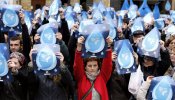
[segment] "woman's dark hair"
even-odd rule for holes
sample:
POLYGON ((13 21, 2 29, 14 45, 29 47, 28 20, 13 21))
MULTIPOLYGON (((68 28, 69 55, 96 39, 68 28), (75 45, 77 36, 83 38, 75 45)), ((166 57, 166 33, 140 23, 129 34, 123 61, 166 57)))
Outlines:
POLYGON ((159 64, 157 59, 153 57, 147 56, 143 56, 143 60, 146 59, 148 59, 152 61, 153 63, 153 65, 149 67, 145 67, 143 62, 142 64, 141 62, 141 71, 142 71, 144 75, 144 79, 146 82, 146 78, 151 75, 152 76, 158 76, 158 72, 157 71, 159 64))
POLYGON ((174 39, 175 41, 175 35, 174 35, 170 36, 170 38, 165 42, 165 46, 168 47, 169 47, 169 45, 174 39))
POLYGON ((85 58, 84 61, 84 65, 86 68, 87 62, 93 61, 97 61, 99 69, 101 68, 101 59, 95 57, 91 57, 89 58, 85 58))

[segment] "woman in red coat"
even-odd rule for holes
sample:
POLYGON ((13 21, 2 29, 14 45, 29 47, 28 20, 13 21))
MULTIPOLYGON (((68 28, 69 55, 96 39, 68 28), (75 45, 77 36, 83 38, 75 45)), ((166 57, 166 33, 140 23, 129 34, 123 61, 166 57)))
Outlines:
MULTIPOLYGON (((82 43, 84 42, 84 37, 82 36, 78 38, 77 49, 76 54, 75 52, 74 69, 74 73, 75 79, 77 83, 78 89, 78 100, 108 100, 108 93, 107 89, 106 84, 111 75, 112 69, 112 50, 110 49, 107 50, 107 53, 105 58, 103 60, 101 68, 99 64, 99 59, 97 58, 88 58, 83 60, 83 59, 81 56, 82 52, 81 54, 82 43)), ((112 39, 109 37, 106 39, 109 46, 112 42, 112 39)))

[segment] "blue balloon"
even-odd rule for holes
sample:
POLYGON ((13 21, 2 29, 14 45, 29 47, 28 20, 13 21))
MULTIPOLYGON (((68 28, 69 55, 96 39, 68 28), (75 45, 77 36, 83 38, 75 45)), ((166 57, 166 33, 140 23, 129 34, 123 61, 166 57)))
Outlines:
POLYGON ((68 24, 68 27, 70 30, 75 22, 73 15, 73 13, 66 13, 65 18, 68 24))
POLYGON ((112 11, 106 11, 105 13, 105 17, 108 19, 112 19, 111 12, 112 11))
POLYGON ((173 98, 172 99, 173 95, 173 91, 169 82, 167 78, 168 77, 165 77, 158 83, 157 84, 153 89, 152 96, 153 100, 172 100, 173 98))
POLYGON ((36 57, 36 63, 39 70, 41 69, 42 70, 51 70, 55 68, 57 64, 57 60, 55 55, 53 51, 48 48, 46 48, 48 49, 44 48, 42 49, 38 52, 38 53, 36 57))
POLYGON ((138 11, 139 11, 141 17, 142 16, 143 17, 144 16, 148 13, 152 11, 151 10, 148 5, 147 2, 147 0, 144 0, 141 6, 138 11))
POLYGON ((100 1, 98 5, 98 8, 101 13, 104 13, 102 12, 106 11, 106 7, 104 5, 102 1, 100 1))
POLYGON ((7 61, 9 58, 9 51, 8 47, 6 43, 0 43, 0 52, 6 59, 7 61))
POLYGON ((3 55, 2 54, 1 52, 0 55, 0 77, 5 76, 8 72, 8 68, 7 61, 3 55))
POLYGON ((50 6, 49 11, 49 15, 52 16, 50 15, 54 15, 58 14, 58 10, 61 5, 61 1, 59 0, 54 0, 50 6))
POLYGON ((133 5, 134 5, 133 0, 130 0, 130 6, 133 5))
POLYGON ((31 33, 32 27, 32 20, 34 16, 32 12, 28 11, 26 11, 24 12, 25 16, 25 19, 24 19, 28 28, 29 34, 31 33))
POLYGON ((81 8, 79 3, 75 3, 73 10, 73 11, 77 13, 81 13, 81 8))
POLYGON ((92 18, 93 16, 93 21, 94 19, 97 23, 98 21, 102 22, 103 18, 102 13, 97 9, 95 10, 94 10, 93 14, 92 18))
POLYGON ((88 19, 88 15, 86 11, 82 11, 81 14, 82 20, 84 20, 88 19))
POLYGON ((156 28, 160 29, 164 28, 165 24, 164 25, 164 20, 162 19, 157 19, 157 21, 156 19, 154 23, 155 27, 158 27, 156 28))
POLYGON ((68 6, 66 9, 66 13, 72 13, 73 11, 73 10, 72 6, 68 6))
POLYGON ((9 4, 9 0, 1 0, 0 5, 9 4))
POLYGON ((158 4, 155 4, 155 6, 153 12, 154 19, 158 19, 160 17, 160 13, 159 9, 158 4))
POLYGON ((105 24, 109 24, 110 26, 111 27, 116 28, 117 26, 117 20, 110 19, 106 19, 104 22, 105 24))
POLYGON ((174 23, 175 21, 175 11, 171 11, 170 14, 171 19, 174 23))
POLYGON ((125 0, 122 6, 121 10, 128 10, 129 9, 129 5, 128 0, 125 0))
POLYGON ((167 0, 166 4, 165 5, 165 9, 166 11, 170 11, 171 7, 171 5, 169 1, 170 0, 167 0))
POLYGON ((18 25, 19 23, 19 18, 15 10, 7 9, 6 9, 2 17, 2 20, 5 25, 9 27, 14 27, 18 25))
POLYGON ((145 51, 149 52, 156 51, 158 49, 159 45, 159 38, 160 40, 159 36, 159 32, 157 28, 156 27, 150 31, 144 38, 142 43, 142 47, 145 51))
POLYGON ((117 60, 121 68, 123 68, 128 69, 132 67, 134 63, 134 58, 132 54, 132 53, 129 48, 126 44, 126 42, 123 42, 122 46, 118 54, 117 60))
POLYGON ((94 10, 98 8, 98 3, 97 2, 93 2, 92 10, 93 9, 94 10))
POLYGON ((83 20, 85 21, 81 21, 79 28, 79 32, 81 32, 87 27, 85 26, 92 25, 94 24, 93 20, 83 20))
POLYGON ((138 18, 134 20, 134 24, 132 25, 131 30, 132 33, 139 30, 144 31, 144 25, 141 17, 138 17, 138 18))
POLYGON ((138 8, 136 4, 135 6, 134 4, 130 6, 128 14, 128 18, 130 18, 132 20, 137 17, 137 12, 138 8))
POLYGON ((41 34, 40 42, 43 43, 51 44, 55 44, 56 42, 55 32, 51 29, 53 28, 47 27, 49 28, 44 29, 41 34))
POLYGON ((118 16, 118 26, 116 27, 122 27, 123 23, 122 16, 118 16))
POLYGON ((115 39, 117 32, 115 28, 114 27, 110 27, 109 34, 109 36, 113 39, 115 39))
POLYGON ((102 34, 103 33, 97 32, 92 32, 87 38, 85 42, 86 53, 87 51, 88 53, 88 51, 93 53, 97 53, 103 50, 105 46, 105 40, 102 34))

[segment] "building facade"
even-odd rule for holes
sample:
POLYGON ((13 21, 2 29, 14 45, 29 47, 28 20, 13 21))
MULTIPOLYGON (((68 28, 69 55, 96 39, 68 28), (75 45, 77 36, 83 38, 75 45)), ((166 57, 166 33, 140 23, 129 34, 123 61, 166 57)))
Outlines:
MULTIPOLYGON (((35 9, 35 6, 38 4, 42 5, 41 6, 45 5, 49 5, 52 0, 9 0, 12 2, 10 3, 16 4, 20 4, 22 5, 24 9, 29 10, 35 9)), ((113 7, 117 10, 119 10, 121 7, 124 1, 125 0, 70 0, 70 4, 73 5, 74 5, 74 3, 78 2, 83 3, 81 2, 86 2, 88 6, 89 5, 92 5, 94 1, 95 2, 103 1, 106 6, 109 7, 109 6, 113 7)), ((163 8, 164 10, 164 6, 167 0, 147 0, 149 5, 152 10, 153 8, 155 3, 159 1, 160 2, 159 6, 160 4, 160 11, 164 11, 163 8)), ((143 0, 133 0, 134 3, 140 6, 142 4, 143 0)), ((169 0, 172 6, 173 11, 175 8, 175 0, 169 0)))

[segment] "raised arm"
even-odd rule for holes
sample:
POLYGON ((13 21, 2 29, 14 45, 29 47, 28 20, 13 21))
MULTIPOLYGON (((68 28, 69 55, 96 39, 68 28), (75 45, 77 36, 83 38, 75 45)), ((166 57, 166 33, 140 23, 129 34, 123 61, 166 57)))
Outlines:
MULTIPOLYGON (((113 50, 109 49, 105 52, 107 52, 106 56, 103 60, 102 64, 101 73, 103 77, 104 81, 105 79, 106 84, 109 79, 111 75, 112 69, 112 51, 113 50)), ((108 39, 107 37, 108 46, 109 48, 112 42, 112 40, 109 36, 108 39)))
POLYGON ((23 53, 26 59, 27 63, 30 61, 29 55, 31 47, 31 40, 29 35, 27 26, 24 20, 25 16, 21 11, 20 14, 19 13, 21 19, 22 29, 22 35, 23 49, 23 53))
POLYGON ((59 10, 61 19, 61 28, 58 28, 58 32, 59 30, 62 34, 63 38, 63 40, 68 47, 68 43, 70 38, 70 34, 67 21, 65 20, 64 11, 61 7, 59 10))
POLYGON ((84 40, 84 37, 82 36, 78 38, 77 49, 75 53, 74 66, 74 76, 77 81, 80 81, 81 80, 83 75, 85 74, 84 69, 84 65, 83 60, 81 56, 82 53, 81 52, 82 44, 84 40))

